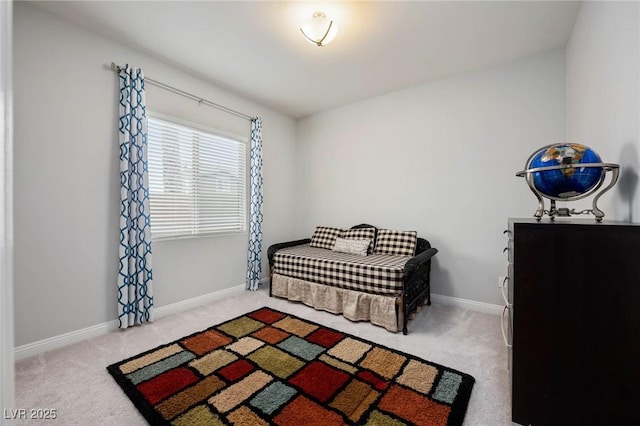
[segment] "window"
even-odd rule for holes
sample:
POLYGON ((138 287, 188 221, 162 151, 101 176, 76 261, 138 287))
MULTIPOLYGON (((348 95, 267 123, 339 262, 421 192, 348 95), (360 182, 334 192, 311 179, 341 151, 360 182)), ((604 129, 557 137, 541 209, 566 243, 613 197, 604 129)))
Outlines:
POLYGON ((151 231, 154 239, 204 235, 227 232, 244 232, 246 228, 246 142, 237 138, 233 138, 197 128, 190 125, 175 122, 153 116, 148 118, 148 162, 150 211, 151 215, 151 231))

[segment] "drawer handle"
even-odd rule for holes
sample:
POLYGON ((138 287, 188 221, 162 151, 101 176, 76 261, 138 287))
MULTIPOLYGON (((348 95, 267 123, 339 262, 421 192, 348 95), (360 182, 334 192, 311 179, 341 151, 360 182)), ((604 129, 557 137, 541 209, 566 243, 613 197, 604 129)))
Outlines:
POLYGON ((502 283, 501 292, 504 300, 507 306, 510 307, 512 306, 512 303, 510 303, 506 294, 505 293, 505 287, 507 287, 508 286, 504 283, 507 283, 509 279, 508 275, 507 277, 505 277, 502 283))
POLYGON ((505 305, 503 309, 501 320, 501 328, 503 339, 505 343, 505 344, 508 348, 512 348, 513 345, 508 342, 504 327, 504 320, 505 312, 511 308, 507 305, 505 305))
POLYGON ((508 247, 504 247, 502 252, 504 253, 508 251, 510 249, 508 247))

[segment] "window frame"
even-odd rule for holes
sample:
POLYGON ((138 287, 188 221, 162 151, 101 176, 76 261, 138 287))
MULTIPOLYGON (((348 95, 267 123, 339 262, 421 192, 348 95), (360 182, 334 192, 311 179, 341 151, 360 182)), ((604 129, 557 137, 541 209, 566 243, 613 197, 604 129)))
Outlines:
MULTIPOLYGON (((151 214, 151 237, 152 241, 162 241, 229 236, 248 235, 249 221, 250 157, 250 141, 248 137, 229 132, 224 131, 199 123, 186 120, 154 111, 147 111, 147 122, 151 119, 158 119, 206 133, 219 137, 229 139, 244 146, 244 220, 242 229, 237 231, 229 230, 225 230, 193 234, 169 235, 154 235, 153 230, 153 215, 151 214)), ((147 128, 147 153, 150 149, 149 142, 149 132, 147 128)), ((151 213, 151 201, 152 195, 150 186, 149 191, 150 213, 151 213)))

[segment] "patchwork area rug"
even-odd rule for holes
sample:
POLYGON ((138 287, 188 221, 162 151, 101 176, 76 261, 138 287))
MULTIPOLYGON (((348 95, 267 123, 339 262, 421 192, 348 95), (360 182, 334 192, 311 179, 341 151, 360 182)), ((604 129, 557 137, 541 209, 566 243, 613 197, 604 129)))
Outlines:
POLYGON ((462 425, 475 379, 469 375, 270 308, 263 308, 106 367, 109 372, 151 425, 218 425, 222 424, 311 426, 350 425, 462 425))

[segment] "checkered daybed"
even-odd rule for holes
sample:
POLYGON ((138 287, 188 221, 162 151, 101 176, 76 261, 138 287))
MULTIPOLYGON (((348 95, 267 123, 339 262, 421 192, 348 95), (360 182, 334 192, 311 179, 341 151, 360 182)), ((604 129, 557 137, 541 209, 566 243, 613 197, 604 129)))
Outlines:
POLYGON ((422 303, 430 304, 430 279, 431 259, 437 252, 426 239, 418 238, 416 231, 395 231, 362 224, 347 230, 328 227, 317 227, 312 238, 276 244, 268 248, 268 258, 271 271, 271 282, 270 295, 302 302, 315 308, 341 314, 353 321, 365 320, 394 332, 401 330, 407 335, 407 321, 422 303))

